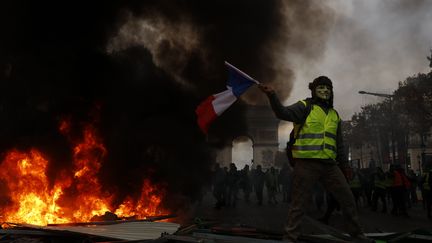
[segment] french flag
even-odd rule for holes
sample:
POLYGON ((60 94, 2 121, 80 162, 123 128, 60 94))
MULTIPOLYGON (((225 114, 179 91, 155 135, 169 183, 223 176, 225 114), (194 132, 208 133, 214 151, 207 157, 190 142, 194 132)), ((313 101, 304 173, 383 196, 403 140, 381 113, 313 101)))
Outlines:
POLYGON ((197 120, 199 126, 203 133, 207 134, 209 127, 211 123, 234 103, 248 88, 254 84, 259 84, 259 82, 252 78, 248 75, 240 70, 229 63, 224 62, 228 69, 229 75, 227 83, 227 90, 210 96, 199 105, 196 110, 197 120))

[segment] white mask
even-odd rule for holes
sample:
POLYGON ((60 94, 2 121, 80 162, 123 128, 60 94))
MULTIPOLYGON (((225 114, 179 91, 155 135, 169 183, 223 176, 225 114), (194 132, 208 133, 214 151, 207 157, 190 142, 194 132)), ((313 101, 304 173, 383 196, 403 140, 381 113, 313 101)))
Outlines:
POLYGON ((318 85, 315 89, 315 93, 318 98, 325 100, 329 100, 331 96, 332 90, 331 92, 331 87, 327 85, 318 85))

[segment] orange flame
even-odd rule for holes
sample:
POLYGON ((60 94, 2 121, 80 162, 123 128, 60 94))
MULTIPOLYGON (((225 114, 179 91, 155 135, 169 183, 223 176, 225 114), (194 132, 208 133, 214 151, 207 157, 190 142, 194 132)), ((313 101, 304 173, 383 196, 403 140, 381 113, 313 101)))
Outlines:
MULTIPOLYGON (((14 150, 8 152, 0 165, 0 210, 3 222, 26 223, 40 225, 59 223, 82 222, 89 221, 95 216, 103 215, 107 211, 113 212, 119 217, 132 217, 143 218, 165 213, 160 207, 163 195, 163 190, 154 185, 147 179, 143 181, 142 190, 140 198, 128 197, 118 206, 113 205, 114 194, 108 191, 103 191, 102 186, 99 181, 97 175, 108 152, 102 142, 96 135, 96 129, 89 124, 83 131, 83 139, 73 147, 73 161, 74 168, 72 172, 61 171, 58 180, 50 184, 46 173, 49 161, 36 148, 26 152, 14 150)), ((66 136, 69 131, 70 124, 66 121, 61 121, 60 130, 66 136)))

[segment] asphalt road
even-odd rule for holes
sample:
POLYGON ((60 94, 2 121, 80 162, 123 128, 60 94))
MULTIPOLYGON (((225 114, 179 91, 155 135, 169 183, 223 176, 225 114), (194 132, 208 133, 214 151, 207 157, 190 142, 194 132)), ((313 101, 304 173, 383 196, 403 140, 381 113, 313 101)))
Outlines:
MULTIPOLYGON (((287 215, 289 203, 282 203, 281 193, 277 194, 278 204, 268 204, 265 198, 263 206, 257 205, 254 195, 252 195, 250 203, 246 203, 243 199, 243 195, 239 194, 239 199, 236 207, 225 207, 218 210, 214 208, 215 200, 210 192, 207 192, 200 203, 196 203, 192 208, 187 217, 182 219, 183 224, 196 218, 203 220, 213 220, 228 225, 243 225, 250 226, 269 231, 283 232, 283 228, 287 215)), ((366 233, 387 232, 404 232, 416 229, 432 229, 432 221, 427 219, 426 212, 423 208, 422 203, 419 202, 408 209, 409 218, 398 216, 394 216, 388 213, 372 212, 366 205, 359 205, 359 213, 361 224, 366 233)), ((335 212, 329 220, 329 225, 344 231, 344 220, 340 212, 335 212)), ((310 205, 307 205, 307 215, 316 219, 324 214, 325 204, 321 212, 318 210, 311 201, 310 205)), ((323 233, 319 228, 313 227, 304 222, 302 224, 304 234, 319 234, 323 233)))

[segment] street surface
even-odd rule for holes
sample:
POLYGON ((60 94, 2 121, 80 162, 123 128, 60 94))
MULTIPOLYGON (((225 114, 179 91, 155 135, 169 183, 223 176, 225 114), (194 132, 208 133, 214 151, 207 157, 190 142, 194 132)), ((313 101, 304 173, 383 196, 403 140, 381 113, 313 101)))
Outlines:
MULTIPOLYGON (((214 208, 215 200, 210 192, 207 192, 201 202, 196 204, 191 211, 188 220, 192 220, 195 218, 199 218, 204 221, 209 220, 215 220, 222 224, 233 225, 243 225, 250 226, 269 231, 283 232, 283 227, 286 219, 289 203, 282 203, 281 193, 277 194, 278 204, 268 204, 266 200, 266 193, 264 193, 264 203, 261 207, 257 205, 254 194, 251 195, 251 202, 247 203, 243 200, 241 192, 236 207, 225 207, 218 210, 214 208)), ((379 208, 378 212, 373 212, 366 206, 359 206, 359 213, 361 225, 366 233, 391 232, 405 232, 420 228, 425 229, 432 229, 432 220, 428 220, 426 216, 426 212, 423 208, 421 200, 408 209, 409 218, 398 216, 394 216, 389 213, 381 213, 379 208)), ((344 230, 344 220, 342 214, 336 211, 329 220, 329 225, 338 229, 344 230)), ((325 204, 320 212, 312 203, 308 207, 307 215, 316 219, 323 215, 326 207, 325 204)), ((323 232, 319 229, 303 223, 302 225, 304 234, 322 234, 323 232)))

